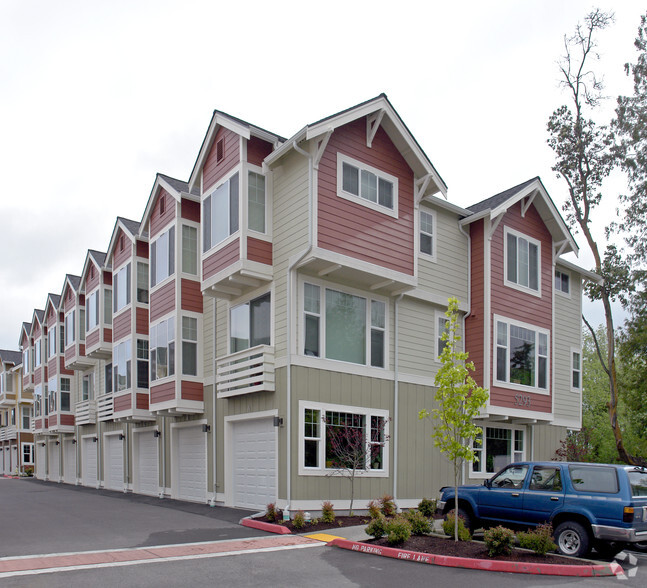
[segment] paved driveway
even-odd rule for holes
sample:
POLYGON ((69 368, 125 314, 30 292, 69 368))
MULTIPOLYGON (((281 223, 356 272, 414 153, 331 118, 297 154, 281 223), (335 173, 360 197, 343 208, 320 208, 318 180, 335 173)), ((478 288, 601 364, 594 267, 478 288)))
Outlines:
POLYGON ((12 479, 0 478, 0 557, 34 554, 113 549, 205 541, 214 541, 266 535, 266 533, 239 526, 238 521, 252 511, 189 503, 178 501, 40 481, 32 478, 12 479))

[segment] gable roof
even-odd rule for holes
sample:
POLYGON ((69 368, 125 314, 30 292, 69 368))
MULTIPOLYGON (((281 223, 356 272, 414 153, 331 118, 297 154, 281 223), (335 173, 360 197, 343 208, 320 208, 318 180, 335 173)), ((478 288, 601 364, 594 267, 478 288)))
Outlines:
POLYGON ((127 219, 123 217, 117 217, 106 253, 106 258, 110 259, 113 249, 117 243, 117 235, 121 229, 130 239, 133 243, 139 237, 140 227, 140 222, 127 219))
POLYGON ((31 334, 32 324, 27 322, 22 322, 18 343, 19 346, 23 346, 22 345, 23 336, 26 335, 28 340, 29 340, 31 334))
POLYGON ((66 290, 69 285, 72 290, 75 294, 78 294, 81 281, 81 277, 76 275, 66 274, 63 286, 60 297, 62 304, 64 301, 64 295, 66 290))
POLYGON ((200 192, 198 187, 190 188, 187 182, 159 173, 157 173, 140 225, 140 236, 148 238, 148 231, 144 231, 148 226, 148 222, 152 213, 156 198, 160 190, 163 189, 171 195, 176 201, 180 202, 183 197, 199 202, 200 198, 200 192))
POLYGON ((0 350, 0 362, 5 363, 12 364, 15 366, 22 364, 22 354, 20 351, 4 350, 0 350))
POLYGON ((52 305, 54 307, 55 311, 58 311, 60 305, 61 297, 61 296, 56 294, 50 293, 48 293, 47 299, 45 307, 45 315, 47 312, 48 306, 52 305))
POLYGON ((105 264, 107 256, 106 253, 97 251, 95 250, 89 249, 86 255, 86 258, 81 275, 81 279, 80 286, 85 287, 86 278, 90 263, 94 263, 101 271, 103 269, 107 266, 105 264))
POLYGON ((30 336, 36 327, 37 322, 42 331, 44 315, 44 310, 35 309, 32 316, 32 320, 30 326, 30 336))

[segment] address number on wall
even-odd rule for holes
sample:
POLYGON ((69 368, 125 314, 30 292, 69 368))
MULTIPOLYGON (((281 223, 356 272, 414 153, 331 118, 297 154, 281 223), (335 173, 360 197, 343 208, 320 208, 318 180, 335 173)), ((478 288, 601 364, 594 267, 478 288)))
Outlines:
POLYGON ((516 393, 514 404, 518 406, 523 406, 530 407, 531 405, 531 397, 527 395, 517 394, 516 393))

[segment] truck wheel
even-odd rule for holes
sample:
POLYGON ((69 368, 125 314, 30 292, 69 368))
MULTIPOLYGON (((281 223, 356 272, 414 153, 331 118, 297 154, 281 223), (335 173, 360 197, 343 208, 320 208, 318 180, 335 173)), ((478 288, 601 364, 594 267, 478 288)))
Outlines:
MULTIPOLYGON (((470 534, 473 534, 474 529, 472 517, 469 512, 459 507, 458 512, 458 516, 463 519, 464 525, 470 532, 470 534)), ((445 514, 445 520, 454 513, 454 509, 449 509, 445 514)))
POLYGON ((573 521, 565 521, 557 526, 554 533, 559 552, 565 555, 576 557, 583 557, 587 555, 591 548, 591 542, 589 534, 586 528, 580 523, 573 521))

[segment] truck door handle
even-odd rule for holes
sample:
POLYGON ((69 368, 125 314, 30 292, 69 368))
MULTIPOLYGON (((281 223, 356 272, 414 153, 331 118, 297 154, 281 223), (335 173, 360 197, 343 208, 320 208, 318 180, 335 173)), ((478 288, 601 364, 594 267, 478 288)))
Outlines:
POLYGON ((511 496, 514 497, 518 497, 519 495, 519 493, 512 493, 511 496))
POLYGON ((550 499, 552 500, 550 501, 558 501, 559 499, 559 497, 552 496, 550 499))

